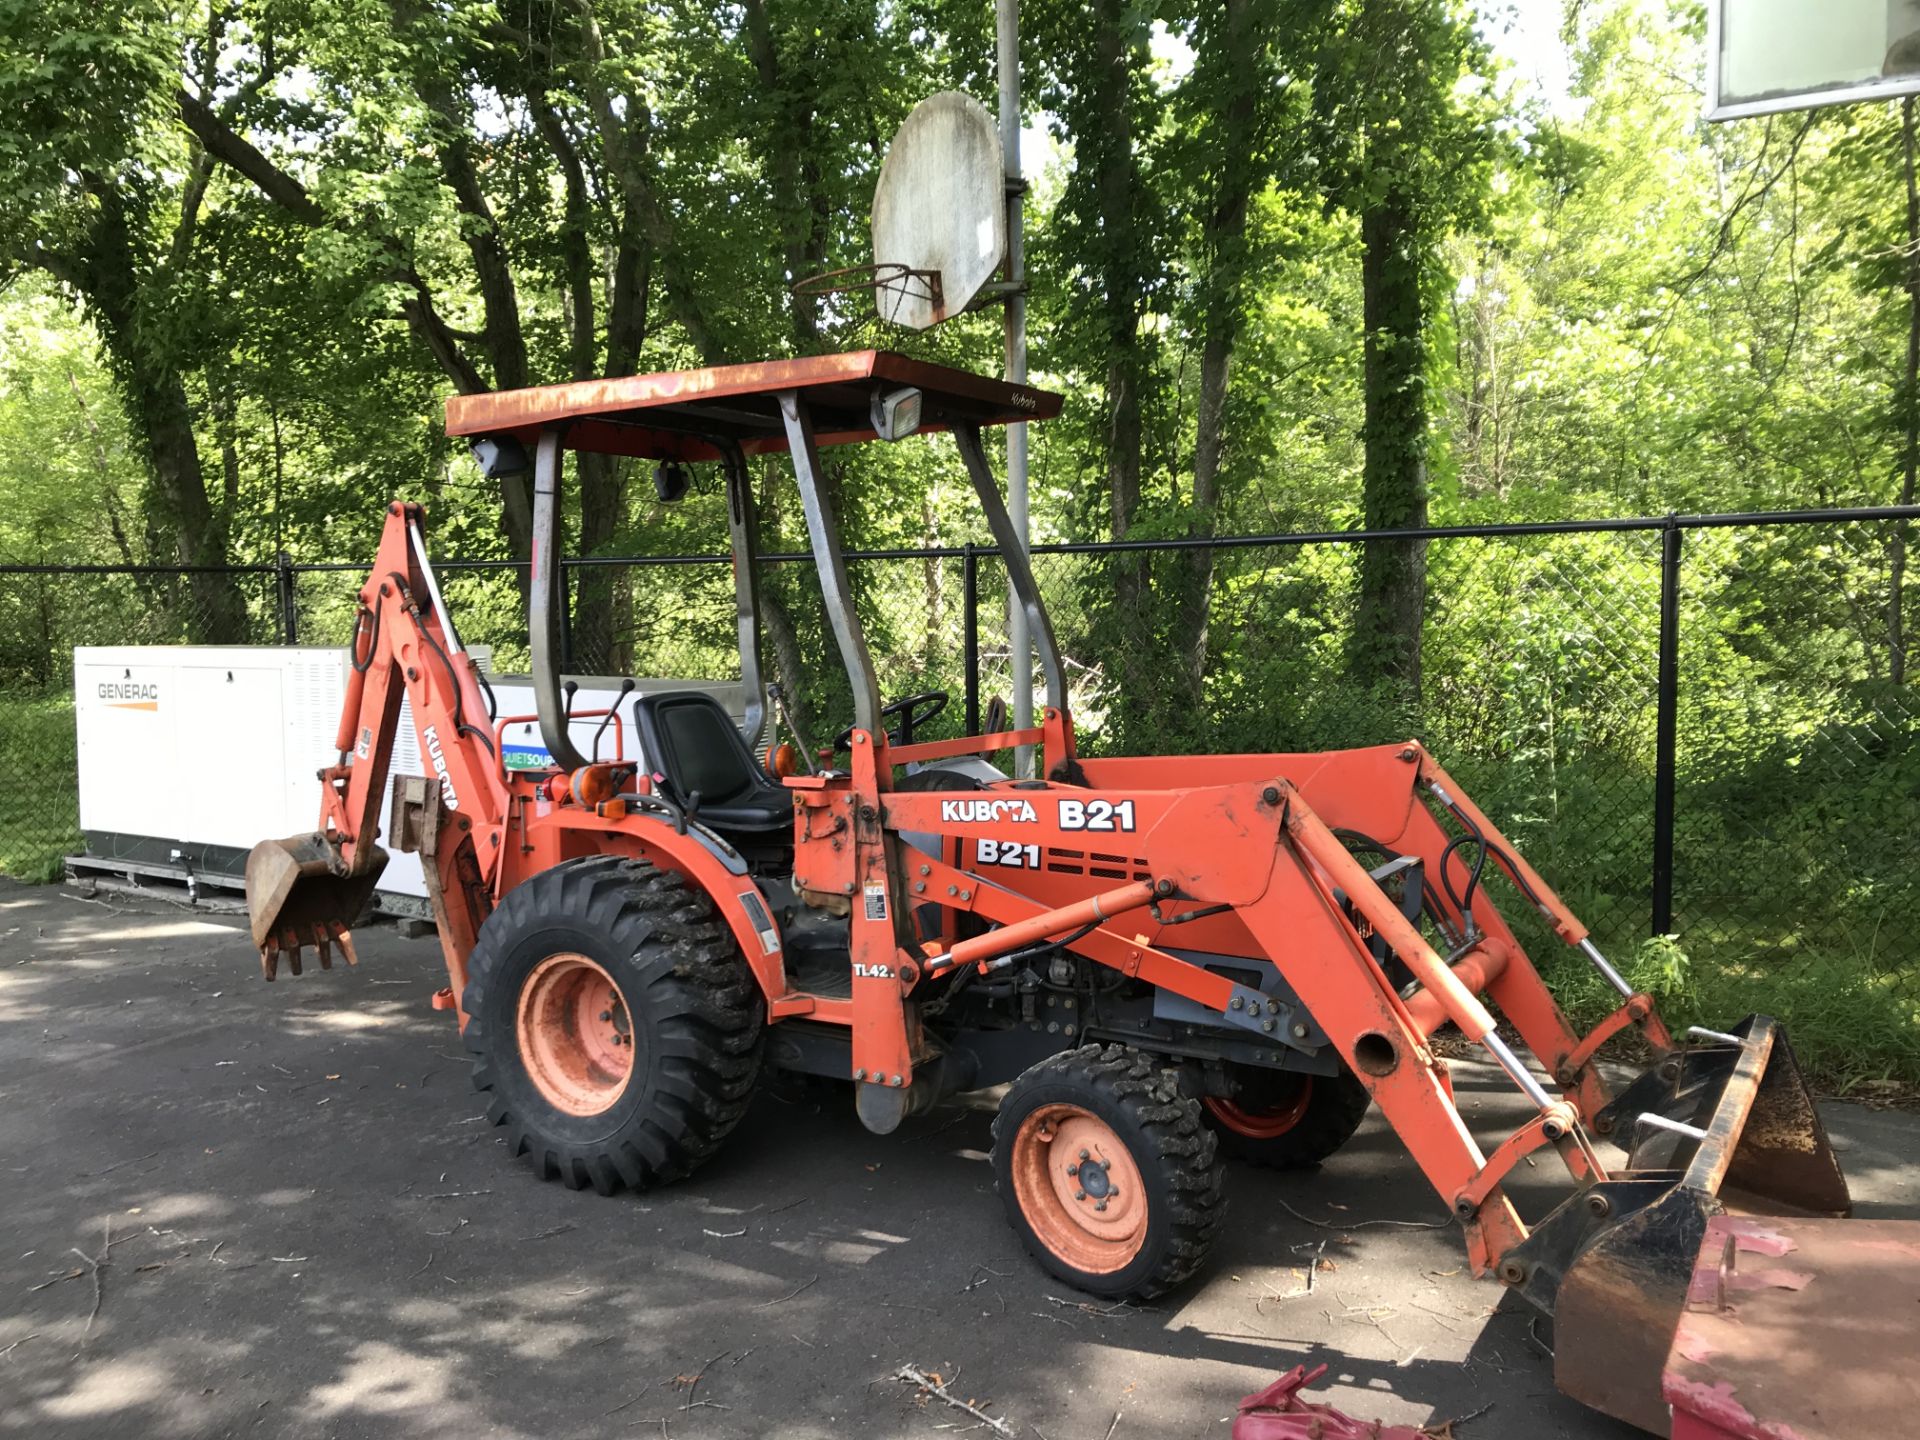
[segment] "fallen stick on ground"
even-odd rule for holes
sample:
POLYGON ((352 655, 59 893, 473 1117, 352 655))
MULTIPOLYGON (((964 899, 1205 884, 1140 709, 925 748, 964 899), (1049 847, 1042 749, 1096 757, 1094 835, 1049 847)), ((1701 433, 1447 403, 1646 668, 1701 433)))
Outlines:
POLYGON ((1392 1219, 1364 1219, 1341 1223, 1333 1223, 1317 1220, 1307 1216, 1285 1202, 1276 1199, 1274 1203, 1298 1220, 1321 1229, 1342 1233, 1355 1229, 1377 1226, 1418 1229, 1442 1229, 1451 1227, 1455 1222, 1450 1219, 1431 1221, 1416 1221, 1392 1219))
POLYGON ((755 1308, 767 1308, 771 1306, 794 1298, 817 1282, 820 1277, 815 1275, 788 1293, 775 1299, 764 1302, 755 1308))
POLYGON ((895 1378, 913 1383, 927 1393, 973 1416, 1006 1440, 1013 1440, 1014 1432, 1004 1420, 993 1417, 977 1407, 950 1394, 942 1384, 937 1384, 929 1377, 911 1366, 903 1365, 895 1373, 895 1378))
POLYGON ((89 1257, 74 1246, 71 1251, 86 1264, 93 1280, 93 1302, 83 1332, 83 1343, 90 1338, 91 1331, 102 1306, 104 1295, 101 1273, 110 1263, 110 1251, 116 1242, 111 1235, 111 1216, 104 1221, 103 1245, 98 1257, 89 1257))
POLYGON ((710 1367, 730 1352, 724 1351, 705 1362, 689 1381, 687 1401, 680 1407, 683 1411, 691 1410, 697 1404, 706 1404, 711 1402, 696 1402, 694 1396, 701 1379, 710 1367))

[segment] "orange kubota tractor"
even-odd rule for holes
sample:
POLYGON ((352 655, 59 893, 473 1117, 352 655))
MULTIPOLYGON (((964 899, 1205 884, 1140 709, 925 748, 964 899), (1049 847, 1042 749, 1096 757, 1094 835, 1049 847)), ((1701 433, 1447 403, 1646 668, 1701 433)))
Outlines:
POLYGON ((982 449, 982 426, 1055 416, 1059 397, 878 351, 456 397, 447 418, 490 473, 533 467, 530 627, 538 722, 554 767, 534 773, 502 766, 502 732, 435 583, 420 507, 394 502, 359 606, 348 695, 316 833, 255 848, 247 895, 267 978, 311 944, 327 964, 382 871, 380 807, 404 694, 433 775, 399 787, 386 840, 422 855, 449 978, 436 1003, 455 1014, 495 1124, 542 1175, 607 1192, 684 1177, 725 1141, 767 1066, 852 1081, 859 1118, 881 1133, 956 1092, 1010 1082, 995 1121, 993 1165, 1010 1222, 1042 1266, 1066 1282, 1103 1296, 1153 1296, 1196 1273, 1222 1220, 1222 1151, 1281 1165, 1326 1159, 1377 1103, 1458 1223, 1472 1263, 1557 1320, 1557 1379, 1573 1395, 1657 1432, 1668 1425, 1658 1379, 1707 1222, 1735 1190, 1749 1207, 1844 1214, 1849 1194, 1781 1029, 1765 1016, 1678 1041, 1592 944, 1582 923, 1419 742, 1316 754, 1080 758, 1058 644, 982 449), (914 433, 950 432, 1030 623, 1048 702, 1036 728, 952 739, 918 737, 947 697, 931 692, 884 703, 848 581, 817 447, 914 433), (561 464, 568 449, 656 460, 669 497, 686 462, 717 461, 727 487, 747 733, 704 693, 645 694, 602 718, 613 757, 578 753, 557 670, 561 464), (829 765, 755 758, 768 722, 758 659, 750 452, 789 451, 853 713, 829 765), (1572 1029, 1482 883, 1496 870, 1619 992, 1620 1007, 1586 1035, 1572 1029), (1467 1129, 1431 1037, 1449 1024, 1498 1064, 1536 1112, 1488 1153, 1467 1129), (1524 1222, 1502 1187, 1512 1168, 1545 1149, 1564 1161, 1571 1191, 1552 1213, 1524 1222), (1655 1059, 1631 1085, 1611 1085, 1595 1063, 1603 1043, 1632 1029, 1655 1059), (985 756, 1038 745, 1045 779, 1012 779, 985 756), (1545 1074, 1503 1042, 1488 1001, 1511 1023, 1545 1074))

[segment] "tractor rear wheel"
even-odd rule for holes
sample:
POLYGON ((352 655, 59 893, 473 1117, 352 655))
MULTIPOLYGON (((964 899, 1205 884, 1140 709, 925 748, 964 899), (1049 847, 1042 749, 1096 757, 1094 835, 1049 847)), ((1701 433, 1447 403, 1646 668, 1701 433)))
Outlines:
POLYGON ((1222 1150, 1236 1159, 1271 1168, 1303 1167, 1324 1161, 1349 1141, 1366 1115, 1371 1096, 1344 1064, 1335 1077, 1234 1065, 1228 1070, 1238 1089, 1233 1097, 1207 1096, 1201 1101, 1208 1123, 1219 1136, 1222 1150))
POLYGON ((707 897, 676 875, 637 859, 603 856, 569 861, 531 877, 511 891, 481 929, 462 1002, 469 1017, 463 1043, 476 1057, 473 1084, 489 1097, 488 1117, 508 1130, 509 1153, 525 1156, 543 1177, 609 1195, 625 1186, 639 1190, 684 1176, 713 1154, 747 1109, 761 1061, 765 1007, 752 974, 707 897))
POLYGON ((995 1179, 1013 1228, 1044 1268, 1068 1284, 1100 1296, 1151 1298, 1179 1285, 1201 1268, 1224 1214, 1223 1175, 1214 1137, 1201 1122, 1199 1104, 1181 1094, 1174 1076, 1137 1049, 1117 1045, 1087 1047, 1042 1059, 1012 1082, 993 1124, 995 1179))

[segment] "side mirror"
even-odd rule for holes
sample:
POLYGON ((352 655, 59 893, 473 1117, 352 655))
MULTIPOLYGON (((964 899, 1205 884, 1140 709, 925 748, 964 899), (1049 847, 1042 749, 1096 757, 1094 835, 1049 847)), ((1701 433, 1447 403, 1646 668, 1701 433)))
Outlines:
POLYGON ((691 481, 690 472, 683 466, 675 462, 663 461, 656 464, 653 474, 653 481, 657 496, 664 503, 678 502, 687 494, 691 481))

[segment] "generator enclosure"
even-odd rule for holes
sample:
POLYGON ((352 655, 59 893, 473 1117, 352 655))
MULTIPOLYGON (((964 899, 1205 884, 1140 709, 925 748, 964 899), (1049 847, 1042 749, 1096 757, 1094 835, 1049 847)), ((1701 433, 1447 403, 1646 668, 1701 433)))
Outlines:
MULTIPOLYGON (((343 647, 259 646, 76 647, 74 657, 79 815, 86 850, 73 867, 239 888, 248 852, 261 834, 294 833, 314 827, 318 812, 315 772, 339 759, 334 746, 349 669, 343 647)), ((504 763, 511 769, 543 768, 551 762, 532 717, 536 705, 527 676, 491 674, 491 646, 470 646, 495 696, 504 763)), ((621 677, 577 676, 570 733, 580 751, 592 755, 597 735, 602 758, 637 758, 638 742, 629 710, 602 726, 603 716, 586 714, 621 702, 621 677)), ((392 915, 427 916, 425 883, 416 855, 395 851, 376 891, 376 908, 392 915)), ((635 680, 632 694, 697 689, 715 696, 739 724, 745 700, 739 683, 649 677, 635 680)), ((424 774, 410 708, 403 708, 390 777, 424 774)))

